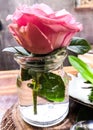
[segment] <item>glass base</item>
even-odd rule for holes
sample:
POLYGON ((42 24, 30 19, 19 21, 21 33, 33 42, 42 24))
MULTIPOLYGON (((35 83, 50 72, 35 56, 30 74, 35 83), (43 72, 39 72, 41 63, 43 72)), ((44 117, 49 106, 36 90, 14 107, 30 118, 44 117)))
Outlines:
POLYGON ((40 105, 37 106, 37 113, 38 114, 34 115, 33 110, 33 106, 25 106, 27 107, 20 106, 20 111, 22 119, 29 124, 34 126, 41 127, 47 127, 55 125, 59 123, 64 120, 68 113, 69 109, 69 102, 64 102, 66 103, 58 103, 56 104, 52 103, 40 105))

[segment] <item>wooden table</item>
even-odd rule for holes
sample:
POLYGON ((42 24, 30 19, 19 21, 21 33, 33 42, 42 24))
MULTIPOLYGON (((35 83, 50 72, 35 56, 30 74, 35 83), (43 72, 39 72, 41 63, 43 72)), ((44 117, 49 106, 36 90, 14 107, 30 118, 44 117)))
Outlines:
MULTIPOLYGON (((18 100, 16 88, 16 78, 19 72, 19 70, 12 70, 8 71, 1 71, 0 74, 0 115, 2 122, 1 124, 3 127, 1 130, 7 130, 9 129, 4 128, 5 127, 7 127, 3 125, 7 124, 6 125, 12 124, 11 128, 9 130, 23 130, 23 129, 30 130, 69 130, 71 126, 75 122, 77 113, 78 113, 78 110, 80 106, 75 102, 70 99, 70 111, 66 119, 58 125, 54 127, 46 128, 38 128, 30 126, 24 122, 23 121, 20 117, 21 116, 17 115, 19 112, 17 106, 17 100, 18 100), (3 121, 2 119, 3 116, 3 121), (13 125, 16 124, 15 126, 13 125)), ((64 67, 64 70, 68 73, 72 73, 70 74, 76 75, 77 73, 77 71, 72 67, 64 67)))

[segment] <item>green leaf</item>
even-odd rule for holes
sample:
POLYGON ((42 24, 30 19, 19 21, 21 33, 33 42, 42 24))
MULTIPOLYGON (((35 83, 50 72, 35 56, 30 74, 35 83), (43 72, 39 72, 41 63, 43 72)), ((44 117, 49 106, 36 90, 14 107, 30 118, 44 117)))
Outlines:
POLYGON ((39 81, 40 87, 38 91, 38 95, 47 99, 47 100, 59 102, 64 100, 65 94, 65 86, 63 81, 61 77, 58 75, 51 73, 42 73, 39 79, 39 81))
POLYGON ((23 81, 30 80, 32 77, 30 73, 29 74, 29 69, 27 69, 21 68, 21 80, 23 81))
POLYGON ((85 128, 84 128, 80 126, 81 127, 77 126, 76 126, 75 130, 85 130, 85 128))
POLYGON ((92 101, 93 103, 93 86, 90 93, 90 95, 88 97, 91 103, 92 101))
POLYGON ((17 87, 21 87, 22 83, 22 81, 18 75, 16 82, 17 87))
POLYGON ((85 80, 90 81, 93 85, 93 69, 83 61, 77 57, 73 56, 68 56, 69 60, 69 61, 74 68, 78 70, 79 73, 80 71, 80 73, 85 80))
POLYGON ((23 47, 19 46, 14 46, 16 47, 8 47, 4 49, 3 48, 3 52, 10 52, 19 54, 28 56, 29 54, 23 47))
POLYGON ((79 37, 73 37, 73 38, 70 44, 67 48, 69 50, 75 53, 79 54, 83 54, 87 52, 91 49, 91 47, 87 40, 84 39, 79 37))

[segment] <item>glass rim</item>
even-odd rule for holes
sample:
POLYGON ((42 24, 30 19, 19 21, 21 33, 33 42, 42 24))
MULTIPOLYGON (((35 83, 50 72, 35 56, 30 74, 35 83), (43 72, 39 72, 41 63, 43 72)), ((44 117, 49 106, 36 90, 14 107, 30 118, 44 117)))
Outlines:
POLYGON ((42 59, 46 59, 55 58, 59 56, 62 57, 60 56, 64 57, 62 56, 67 56, 67 50, 64 46, 63 48, 59 48, 58 52, 57 50, 51 52, 51 53, 40 55, 41 54, 36 55, 38 54, 25 55, 19 54, 14 54, 14 58, 17 59, 26 59, 24 58, 32 59, 30 58, 35 59, 39 59, 37 60, 42 59))

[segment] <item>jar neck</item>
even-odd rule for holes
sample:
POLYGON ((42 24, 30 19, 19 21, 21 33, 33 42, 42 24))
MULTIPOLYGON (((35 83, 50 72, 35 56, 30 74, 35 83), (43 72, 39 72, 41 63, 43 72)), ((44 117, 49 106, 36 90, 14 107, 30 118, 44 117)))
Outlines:
POLYGON ((51 53, 45 56, 36 56, 28 55, 30 56, 15 55, 14 59, 15 59, 20 66, 21 68, 28 69, 32 69, 34 71, 38 71, 36 72, 41 71, 46 71, 55 70, 59 68, 60 67, 62 68, 63 67, 63 63, 67 55, 67 52, 65 48, 63 48, 61 49, 56 52, 51 53))

